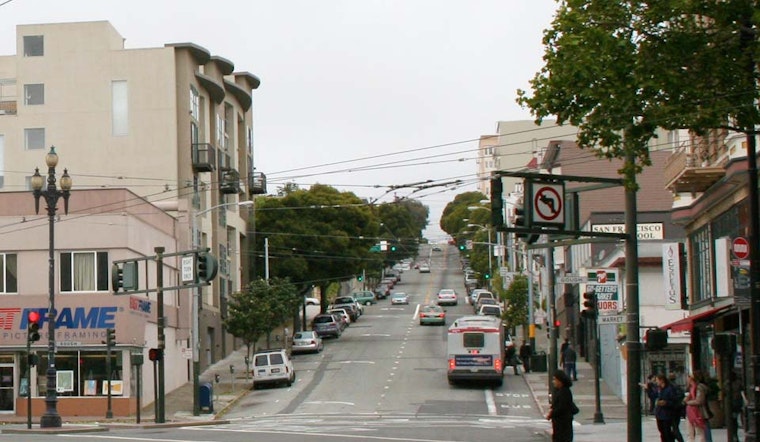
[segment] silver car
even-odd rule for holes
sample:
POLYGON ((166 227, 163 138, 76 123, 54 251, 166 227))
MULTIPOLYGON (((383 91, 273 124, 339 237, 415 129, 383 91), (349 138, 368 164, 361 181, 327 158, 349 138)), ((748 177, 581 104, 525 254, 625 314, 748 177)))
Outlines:
POLYGON ((293 335, 291 347, 291 351, 293 354, 298 353, 308 353, 306 352, 318 353, 323 350, 323 342, 321 337, 314 331, 304 331, 300 332, 297 332, 293 335))

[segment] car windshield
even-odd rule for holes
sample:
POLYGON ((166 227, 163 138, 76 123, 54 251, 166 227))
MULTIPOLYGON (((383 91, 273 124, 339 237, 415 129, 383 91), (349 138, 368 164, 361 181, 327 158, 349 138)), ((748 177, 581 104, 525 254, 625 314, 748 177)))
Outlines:
POLYGON ((422 309, 426 312, 441 312, 443 311, 442 308, 441 308, 437 306, 426 306, 422 309))
POLYGON ((448 295, 455 294, 454 290, 450 289, 443 289, 439 291, 439 294, 446 294, 448 295))
POLYGON ((313 322, 316 323, 329 323, 334 321, 334 318, 331 316, 322 315, 314 318, 313 322))

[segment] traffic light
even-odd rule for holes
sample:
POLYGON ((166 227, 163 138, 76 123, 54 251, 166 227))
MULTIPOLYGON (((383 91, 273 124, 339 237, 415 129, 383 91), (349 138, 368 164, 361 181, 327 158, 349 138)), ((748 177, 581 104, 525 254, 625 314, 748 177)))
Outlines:
POLYGON ((162 349, 158 348, 152 348, 150 349, 149 350, 149 360, 154 361, 159 361, 163 359, 163 353, 162 349))
POLYGON ((484 279, 489 280, 491 277, 490 273, 486 272, 484 275, 484 279))
MULTIPOLYGON (((520 206, 515 206, 514 211, 514 219, 513 223, 514 227, 519 228, 527 228, 524 208, 521 204, 520 206)), ((516 239, 523 239, 527 237, 527 234, 523 233, 516 233, 516 239)))
POLYGON ((106 344, 108 348, 115 346, 115 329, 109 328, 107 329, 106 330, 106 344))
POLYGON ((645 346, 648 351, 657 351, 663 349, 667 347, 667 340, 668 336, 666 330, 656 329, 649 329, 646 333, 646 342, 645 346))
POLYGON ((363 275, 358 275, 357 277, 357 281, 362 282, 363 280, 363 275))
POLYGON ((464 244, 460 244, 459 246, 459 250, 462 251, 466 250, 465 249, 465 245, 464 244))
POLYGON ((41 317, 39 312, 35 310, 28 311, 27 319, 28 323, 27 327, 28 329, 28 342, 35 342, 40 340, 40 335, 39 331, 40 327, 40 321, 41 317))
POLYGON ((199 252, 196 257, 197 281, 209 282, 216 277, 218 270, 218 262, 214 256, 205 252, 199 252))
POLYGON ((584 308, 581 313, 581 316, 585 318, 595 320, 597 316, 597 301, 596 297, 595 292, 587 292, 583 294, 584 301, 583 306, 584 308))
POLYGON ((127 262, 122 262, 121 265, 115 262, 112 266, 112 288, 115 293, 123 290, 125 291, 138 290, 138 282, 137 261, 129 261, 127 262))
POLYGON ((503 184, 501 176, 490 178, 491 196, 491 222, 492 226, 497 227, 504 225, 503 206, 503 184))
POLYGON ((29 366, 37 366, 39 363, 39 357, 36 353, 31 353, 27 355, 27 361, 29 366))
POLYGON ((391 252, 395 252, 397 250, 397 246, 394 244, 395 245, 391 245, 391 252))
POLYGON ((554 327, 557 328, 559 328, 561 325, 561 321, 559 319, 555 319, 554 323, 554 327))

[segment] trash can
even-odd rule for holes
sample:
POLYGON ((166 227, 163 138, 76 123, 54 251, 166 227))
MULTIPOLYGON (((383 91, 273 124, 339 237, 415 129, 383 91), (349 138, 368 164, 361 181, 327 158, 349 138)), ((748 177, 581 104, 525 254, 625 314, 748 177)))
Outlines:
POLYGON ((531 355, 531 371, 538 372, 546 372, 548 363, 547 362, 547 356, 546 352, 541 351, 531 355))
POLYGON ((213 387, 211 383, 206 382, 199 385, 199 407, 201 412, 213 413, 213 387))

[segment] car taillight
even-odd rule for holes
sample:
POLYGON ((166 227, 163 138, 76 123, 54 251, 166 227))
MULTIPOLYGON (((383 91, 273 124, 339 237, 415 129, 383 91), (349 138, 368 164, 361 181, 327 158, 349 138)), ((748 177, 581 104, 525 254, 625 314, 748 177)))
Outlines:
POLYGON ((449 358, 449 370, 451 370, 455 369, 456 366, 455 359, 451 358, 450 360, 449 358))
POLYGON ((499 358, 495 358, 494 363, 494 367, 497 372, 501 371, 502 369, 502 360, 499 358))
POLYGON ((439 318, 443 318, 446 316, 442 313, 438 315, 439 318))
POLYGON ((310 344, 316 344, 316 342, 317 341, 314 340, 310 341, 310 344))

